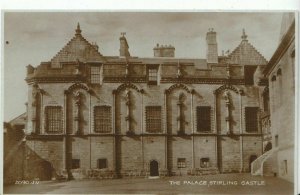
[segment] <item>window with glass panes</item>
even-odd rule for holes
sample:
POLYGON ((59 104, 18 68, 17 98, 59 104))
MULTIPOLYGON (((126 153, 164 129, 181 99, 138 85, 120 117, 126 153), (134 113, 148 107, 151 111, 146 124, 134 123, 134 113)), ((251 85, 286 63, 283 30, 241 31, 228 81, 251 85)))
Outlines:
POLYGON ((146 109, 146 131, 149 132, 153 133, 156 132, 160 132, 161 130, 161 106, 147 106, 146 109))
POLYGON ((106 133, 111 132, 111 107, 109 106, 98 106, 94 107, 94 131, 100 133, 106 133))
POLYGON ((197 131, 200 132, 211 131, 211 107, 209 106, 198 106, 197 109, 197 131))
POLYGON ((158 72, 157 68, 149 68, 148 71, 148 81, 154 83, 156 83, 157 82, 158 72))
POLYGON ((49 133, 55 133, 62 132, 63 123, 62 118, 63 120, 63 115, 62 108, 59 106, 48 106, 45 108, 46 126, 46 131, 49 133))
POLYGON ((90 69, 90 80, 92 81, 89 81, 93 84, 100 84, 101 77, 100 76, 100 66, 91 66, 90 69))
POLYGON ((246 126, 246 132, 257 132, 258 130, 258 107, 245 107, 245 118, 246 122, 245 120, 246 126))

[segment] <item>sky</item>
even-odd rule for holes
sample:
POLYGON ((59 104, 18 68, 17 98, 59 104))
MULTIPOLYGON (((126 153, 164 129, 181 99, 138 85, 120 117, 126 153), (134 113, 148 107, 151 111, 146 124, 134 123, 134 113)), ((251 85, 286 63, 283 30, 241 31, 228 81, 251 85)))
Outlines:
POLYGON ((207 13, 193 12, 182 12, 180 13, 172 12, 97 12, 7 12, 4 15, 4 63, 2 69, 4 73, 4 121, 8 121, 23 113, 26 109, 25 104, 27 100, 27 85, 25 81, 26 73, 26 66, 29 64, 36 66, 41 62, 50 61, 53 56, 74 36, 76 27, 78 22, 80 23, 82 34, 89 42, 98 42, 100 54, 111 56, 117 56, 119 52, 119 38, 121 32, 126 32, 126 36, 129 46, 129 51, 132 56, 144 57, 153 57, 153 49, 157 43, 162 44, 172 44, 175 48, 175 57, 188 58, 205 58, 206 52, 206 47, 205 36, 209 28, 213 28, 217 33, 218 52, 220 56, 223 50, 228 50, 232 51, 238 46, 241 41, 242 30, 245 29, 249 41, 268 61, 278 46, 282 13, 275 13, 269 12, 259 13, 243 12, 245 13, 211 12, 207 13))

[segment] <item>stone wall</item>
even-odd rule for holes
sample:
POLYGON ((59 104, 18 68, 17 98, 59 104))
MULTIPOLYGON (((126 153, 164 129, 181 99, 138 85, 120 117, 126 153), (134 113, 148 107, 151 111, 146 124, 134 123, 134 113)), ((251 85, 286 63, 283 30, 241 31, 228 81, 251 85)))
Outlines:
POLYGON ((293 53, 295 50, 295 45, 293 41, 291 44, 274 67, 270 73, 269 80, 269 87, 271 99, 270 98, 271 116, 271 126, 272 140, 273 146, 279 148, 277 161, 277 165, 274 166, 278 168, 276 172, 278 176, 292 182, 294 179, 294 173, 293 169, 294 165, 294 147, 295 137, 294 139, 295 131, 294 123, 295 101, 294 94, 295 86, 294 79, 290 79, 295 77, 295 57, 293 57, 293 53))

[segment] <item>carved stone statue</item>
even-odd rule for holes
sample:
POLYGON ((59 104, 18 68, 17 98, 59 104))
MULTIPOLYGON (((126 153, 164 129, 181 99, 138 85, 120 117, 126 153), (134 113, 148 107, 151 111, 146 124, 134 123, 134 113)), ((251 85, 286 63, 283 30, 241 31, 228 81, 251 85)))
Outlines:
POLYGON ((230 126, 231 121, 230 110, 230 93, 227 89, 224 93, 224 96, 223 96, 225 100, 226 108, 226 113, 227 113, 225 117, 226 124, 227 128, 227 134, 231 133, 230 126))
POLYGON ((224 93, 224 96, 223 96, 225 100, 227 106, 228 103, 229 105, 230 103, 230 98, 229 100, 230 94, 230 92, 226 90, 224 93))

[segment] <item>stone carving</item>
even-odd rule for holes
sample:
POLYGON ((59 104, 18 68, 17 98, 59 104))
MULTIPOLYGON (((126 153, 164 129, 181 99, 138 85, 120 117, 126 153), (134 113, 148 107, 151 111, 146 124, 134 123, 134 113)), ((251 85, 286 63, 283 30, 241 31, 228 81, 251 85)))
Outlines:
POLYGON ((230 108, 231 108, 230 101, 230 93, 227 89, 224 93, 223 97, 224 97, 226 109, 226 116, 225 118, 227 130, 227 134, 228 134, 232 133, 230 127, 231 123, 231 119, 230 108))

